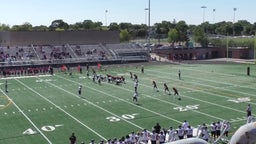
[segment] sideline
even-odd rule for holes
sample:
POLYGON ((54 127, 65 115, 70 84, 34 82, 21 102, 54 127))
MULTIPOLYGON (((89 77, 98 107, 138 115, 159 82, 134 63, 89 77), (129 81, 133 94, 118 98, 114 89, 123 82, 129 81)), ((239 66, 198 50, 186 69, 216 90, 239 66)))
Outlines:
POLYGON ((31 76, 16 76, 4 77, 0 78, 6 80, 13 79, 20 79, 29 78, 42 77, 50 77, 53 75, 35 75, 31 76))

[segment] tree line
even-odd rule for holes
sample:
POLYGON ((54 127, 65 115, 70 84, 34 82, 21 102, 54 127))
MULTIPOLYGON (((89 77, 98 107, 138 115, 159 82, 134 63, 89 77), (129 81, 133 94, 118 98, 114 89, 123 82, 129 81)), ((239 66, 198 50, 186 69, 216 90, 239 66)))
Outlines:
POLYGON ((172 22, 168 21, 163 21, 160 23, 156 23, 149 27, 145 24, 120 23, 119 24, 115 22, 111 23, 107 26, 103 26, 103 22, 94 22, 91 20, 85 20, 82 22, 77 22, 73 24, 69 24, 61 19, 50 22, 52 23, 48 26, 43 25, 37 26, 32 26, 30 23, 26 22, 20 25, 14 25, 11 27, 6 24, 0 24, 0 31, 68 31, 91 30, 108 30, 119 31, 120 35, 121 41, 128 41, 132 39, 140 38, 144 38, 149 36, 152 38, 162 39, 163 38, 167 38, 169 43, 182 42, 187 42, 192 39, 197 42, 204 46, 207 46, 209 42, 208 35, 224 36, 228 35, 230 36, 255 35, 256 29, 256 22, 253 24, 245 20, 240 20, 234 23, 224 21, 212 24, 208 22, 203 23, 198 25, 189 25, 184 21, 180 21, 176 22, 174 19, 172 22))

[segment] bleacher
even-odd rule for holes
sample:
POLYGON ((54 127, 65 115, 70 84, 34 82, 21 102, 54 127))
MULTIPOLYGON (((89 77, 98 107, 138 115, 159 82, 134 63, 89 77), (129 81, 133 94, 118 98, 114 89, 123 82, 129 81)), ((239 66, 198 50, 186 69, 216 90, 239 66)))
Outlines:
POLYGON ((128 58, 128 59, 132 57, 146 57, 148 56, 148 52, 145 48, 138 44, 132 43, 130 44, 107 44, 106 47, 116 55, 118 56, 116 57, 127 58, 128 58))
POLYGON ((90 61, 88 62, 107 61, 147 61, 149 55, 147 50, 143 47, 137 44, 131 43, 124 43, 126 44, 120 43, 122 44, 101 44, 79 45, 68 45, 70 44, 52 46, 54 45, 31 45, 27 46, 7 47, 0 47, 0 52, 1 64, 6 66, 7 65, 12 65, 33 64, 49 64, 60 63, 85 62, 90 61))

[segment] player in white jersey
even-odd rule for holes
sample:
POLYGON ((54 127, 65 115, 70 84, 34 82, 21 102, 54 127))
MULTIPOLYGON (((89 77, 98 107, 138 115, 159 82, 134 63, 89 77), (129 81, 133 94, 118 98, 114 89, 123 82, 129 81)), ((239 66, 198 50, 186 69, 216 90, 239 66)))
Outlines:
POLYGON ((78 90, 78 94, 81 95, 82 87, 82 85, 79 85, 78 90))
POLYGON ((138 96, 138 93, 136 91, 133 96, 133 102, 137 102, 138 101, 138 97, 137 99, 138 96))
POLYGON ((208 142, 209 138, 209 133, 207 127, 202 131, 202 139, 208 142))
POLYGON ((224 121, 222 124, 222 128, 220 129, 224 130, 224 136, 228 137, 229 131, 231 128, 231 123, 228 121, 224 121))
POLYGON ((180 125, 178 129, 176 130, 177 132, 177 136, 178 134, 179 139, 183 139, 184 137, 184 130, 181 125, 180 125))
POLYGON ((176 133, 176 132, 171 126, 170 129, 168 131, 168 136, 169 134, 168 141, 169 142, 171 142, 177 140, 175 139, 176 133))
POLYGON ((185 120, 184 121, 182 124, 182 127, 185 129, 187 129, 189 125, 189 122, 185 120))
POLYGON ((165 143, 166 136, 165 135, 163 131, 162 130, 158 136, 159 140, 159 143, 161 144, 165 143))
POLYGON ((135 80, 134 84, 134 88, 136 94, 137 93, 138 85, 138 80, 135 80))
POLYGON ((155 131, 154 129, 150 135, 150 138, 151 144, 156 144, 157 138, 158 140, 158 135, 155 131))
POLYGON ((188 129, 185 129, 186 131, 187 138, 189 138, 193 137, 193 129, 190 125, 186 128, 188 129))
POLYGON ((148 129, 144 129, 142 132, 142 142, 146 143, 147 144, 148 142, 150 133, 146 130, 148 129))
POLYGON ((216 136, 216 123, 214 122, 210 125, 211 137, 213 137, 215 140, 216 136))
POLYGON ((219 137, 221 133, 221 127, 222 125, 220 121, 219 120, 216 124, 216 136, 219 137))
POLYGON ((128 136, 130 136, 131 142, 134 144, 137 142, 137 135, 133 132, 128 136))

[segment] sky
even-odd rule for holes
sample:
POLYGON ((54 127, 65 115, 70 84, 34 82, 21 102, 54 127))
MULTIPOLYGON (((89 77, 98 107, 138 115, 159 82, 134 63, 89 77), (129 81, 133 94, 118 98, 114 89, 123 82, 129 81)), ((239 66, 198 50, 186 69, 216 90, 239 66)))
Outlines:
MULTIPOLYGON (((49 26, 53 20, 61 19, 69 24, 73 24, 77 22, 81 22, 85 20, 91 20, 94 22, 101 22, 105 25, 108 25, 113 22, 121 23, 122 22, 126 22, 134 24, 148 24, 148 10, 144 10, 148 7, 149 0, 0 0, 0 24, 7 24, 11 26, 16 25, 20 25, 28 22, 34 26, 44 25, 49 26)), ((151 5, 150 10, 151 15, 150 18, 150 24, 159 23, 163 21, 168 21, 172 22, 175 18, 176 22, 183 20, 188 24, 200 24, 204 21, 207 21, 211 23, 216 23, 222 21, 231 21, 246 20, 253 24, 256 20, 256 0, 150 0, 151 5), (201 7, 205 5, 205 9, 201 7), (233 11, 235 7, 237 11, 233 11)))

